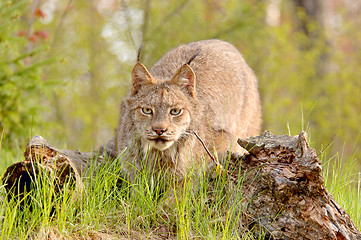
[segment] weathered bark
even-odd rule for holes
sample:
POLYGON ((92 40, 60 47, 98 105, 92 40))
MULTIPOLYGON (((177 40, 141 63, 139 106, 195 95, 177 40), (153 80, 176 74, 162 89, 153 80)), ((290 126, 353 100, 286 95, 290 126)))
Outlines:
MULTIPOLYGON (((361 239, 361 235, 347 214, 326 190, 322 174, 321 164, 314 150, 310 148, 306 140, 306 133, 302 131, 299 136, 276 136, 266 131, 260 136, 245 139, 239 139, 238 143, 250 153, 242 157, 232 154, 227 172, 231 185, 242 180, 241 189, 244 198, 242 212, 242 225, 255 233, 266 232, 266 239, 361 239)), ((41 170, 54 175, 60 190, 64 182, 70 178, 76 182, 76 186, 80 191, 83 187, 81 177, 93 161, 89 160, 96 158, 98 163, 103 162, 105 157, 115 157, 115 143, 111 141, 95 153, 82 153, 78 151, 60 150, 50 145, 42 137, 38 136, 32 139, 25 149, 25 161, 13 164, 7 170, 3 178, 6 185, 6 190, 15 189, 20 195, 29 186, 37 173, 41 170)))
MULTIPOLYGON (((314 149, 310 148, 306 140, 306 133, 302 131, 299 136, 276 136, 266 131, 260 136, 247 139, 239 139, 238 143, 243 147, 248 150, 249 154, 241 158, 240 163, 233 166, 240 168, 240 174, 245 174, 242 190, 247 206, 243 224, 251 228, 256 226, 263 229, 271 239, 361 239, 361 235, 348 215, 325 188, 321 165, 314 149)), ((232 177, 233 181, 238 181, 238 171, 231 171, 235 173, 232 177)), ((233 155, 233 164, 237 158, 233 155)))
POLYGON ((13 193, 15 193, 8 196, 13 198, 14 194, 22 196, 25 192, 30 190, 36 177, 41 171, 55 181, 54 187, 56 186, 55 192, 60 193, 66 181, 74 181, 77 193, 81 193, 83 189, 83 183, 81 178, 93 163, 99 163, 103 162, 104 158, 111 159, 115 157, 116 153, 114 140, 109 141, 108 143, 97 150, 93 152, 88 152, 84 153, 79 151, 65 150, 58 149, 50 144, 41 136, 34 136, 27 145, 24 154, 24 161, 15 163, 8 167, 3 177, 6 191, 13 193))
POLYGON ((24 154, 25 161, 15 163, 8 167, 3 177, 5 188, 8 192, 12 191, 18 194, 23 194, 25 189, 29 189, 32 182, 41 169, 48 174, 53 176, 59 191, 69 178, 75 180, 77 191, 81 192, 83 188, 82 178, 88 168, 95 162, 99 163, 103 162, 104 158, 111 159, 116 157, 116 149, 114 140, 109 141, 106 145, 102 146, 97 150, 93 152, 88 152, 84 153, 77 150, 62 150, 55 147, 50 144, 41 136, 34 136, 27 145, 24 154))
MULTIPOLYGON (((27 145, 24 153, 25 161, 15 163, 8 167, 3 177, 3 180, 5 184, 5 189, 9 192, 15 193, 17 195, 23 195, 25 191, 29 191, 31 189, 33 182, 41 170, 46 174, 48 174, 53 177, 57 187, 56 191, 60 191, 67 180, 71 181, 75 181, 76 190, 82 192, 83 186, 80 176, 88 164, 91 154, 89 153, 82 153, 78 151, 62 150, 58 149, 47 143, 45 139, 40 136, 34 136, 27 145)), ((10 197, 14 195, 9 195, 10 197)))

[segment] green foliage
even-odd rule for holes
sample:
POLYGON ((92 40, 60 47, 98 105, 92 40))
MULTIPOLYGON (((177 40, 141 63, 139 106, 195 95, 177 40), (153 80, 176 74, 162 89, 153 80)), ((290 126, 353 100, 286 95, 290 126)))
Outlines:
POLYGON ((260 3, 255 6, 252 2, 244 1, 231 0, 207 2, 208 1, 192 1, 186 0, 184 1, 161 1, 152 3, 148 10, 141 0, 133 5, 139 8, 149 15, 149 19, 144 19, 144 24, 142 29, 142 39, 145 43, 144 56, 143 60, 149 67, 154 63, 168 51, 178 45, 203 39, 218 38, 226 40, 238 45, 243 39, 238 37, 242 35, 254 34, 252 31, 256 29, 262 22, 262 12, 264 4, 260 3))
MULTIPOLYGON (((324 28, 312 20, 300 8, 296 11, 291 1, 282 1, 279 9, 282 14, 279 26, 270 26, 264 23, 268 2, 227 0, 223 1, 155 1, 137 0, 128 2, 122 1, 107 5, 80 0, 69 6, 67 1, 52 3, 45 1, 37 7, 49 10, 47 18, 40 20, 36 18, 33 25, 49 32, 50 49, 46 56, 40 51, 43 44, 33 44, 38 47, 29 52, 24 46, 29 45, 29 41, 21 37, 16 37, 16 33, 29 27, 26 20, 31 13, 25 1, 9 1, 1 3, 1 33, 0 46, 3 57, 1 61, 1 115, 0 127, 5 130, 3 145, 11 142, 22 141, 22 136, 29 135, 31 125, 34 134, 39 134, 38 127, 42 120, 57 126, 47 132, 47 138, 57 145, 67 145, 87 151, 104 143, 112 137, 118 118, 120 101, 129 89, 131 69, 135 62, 137 49, 144 42, 142 60, 148 68, 166 52, 179 44, 209 38, 219 38, 230 42, 238 48, 258 76, 263 106, 264 128, 276 134, 290 133, 297 134, 303 128, 307 128, 312 135, 312 145, 319 150, 334 139, 330 152, 336 153, 345 143, 356 141, 360 131, 360 98, 355 97, 360 91, 360 43, 361 35, 357 23, 347 16, 347 10, 338 14, 343 17, 342 29, 337 32, 324 28), (59 81, 63 83, 50 98, 43 98, 46 85, 51 81, 59 81), (61 60, 42 71, 40 64, 47 64, 48 57, 61 60), (50 113, 39 115, 40 102, 52 109, 50 113), (308 31, 304 32, 299 26, 297 18, 307 25, 308 31), (25 63, 30 56, 32 61, 25 63)), ((346 145, 345 154, 353 155, 354 150, 346 145)), ((36 1, 29 1, 33 7, 36 1)))
POLYGON ((2 145, 14 147, 14 144, 17 140, 23 144, 25 138, 30 136, 31 129, 39 126, 43 122, 37 117, 42 107, 42 102, 43 96, 47 90, 47 83, 43 81, 41 69, 51 62, 48 60, 36 60, 36 57, 44 50, 42 46, 32 49, 25 49, 31 43, 27 38, 19 36, 21 32, 20 16, 27 6, 27 1, 1 1, 0 6, 0 51, 1 55, 0 64, 0 130, 3 134, 2 145))
POLYGON ((110 47, 110 43, 102 36, 107 23, 112 16, 106 13, 102 14, 97 9, 95 4, 89 4, 89 0, 74 1, 72 8, 67 8, 68 1, 61 1, 56 5, 58 9, 53 12, 53 21, 43 26, 51 34, 52 44, 48 54, 52 57, 60 59, 58 63, 47 68, 47 78, 62 82, 47 103, 54 110, 43 118, 49 121, 58 123, 57 128, 50 131, 47 136, 50 141, 63 146, 66 145, 86 151, 108 141, 114 132, 118 119, 120 98, 127 92, 127 85, 124 83, 128 78, 131 67, 127 62, 120 62, 110 47))
MULTIPOLYGON (((180 44, 208 38, 219 38, 230 42, 238 48, 259 79, 259 86, 262 96, 264 128, 276 134, 298 134, 302 127, 312 134, 312 144, 317 150, 331 142, 335 134, 335 142, 330 149, 334 154, 346 142, 353 142, 358 138, 360 117, 359 113, 360 99, 355 97, 361 89, 359 82, 360 76, 358 69, 360 62, 360 32, 357 23, 348 19, 345 12, 344 30, 335 34, 330 30, 309 19, 306 13, 300 9, 296 11, 291 1, 282 1, 279 11, 282 13, 279 26, 271 26, 264 23, 268 2, 227 0, 223 1, 155 1, 137 0, 128 2, 122 1, 107 5, 102 3, 80 0, 74 1, 70 7, 67 1, 62 1, 55 4, 45 1, 38 8, 51 9, 44 21, 36 21, 34 25, 49 32, 50 48, 48 56, 61 60, 47 67, 43 75, 45 80, 41 81, 38 73, 36 88, 49 81, 59 81, 63 83, 49 99, 42 99, 45 104, 54 110, 33 120, 36 126, 41 119, 58 126, 47 132, 47 139, 57 145, 68 145, 85 151, 105 143, 112 137, 119 117, 119 102, 129 89, 131 69, 135 62, 137 51, 143 41, 145 45, 141 57, 143 63, 149 67, 170 49, 180 44), (308 31, 301 31, 297 18, 307 25, 308 31)), ((26 22, 17 22, 8 27, 7 36, 13 36, 17 28, 26 26, 26 22)), ((7 133, 30 130, 7 123, 7 133)), ((27 111, 38 105, 34 96, 32 104, 28 99, 27 111)), ((13 37, 12 45, 22 40, 26 46, 26 39, 13 37)), ((22 8, 23 12, 17 15, 29 16, 29 9, 22 8)), ((40 61, 45 58, 40 53, 34 52, 40 61)), ((351 155, 355 152, 351 147, 344 152, 351 155)), ((21 114, 15 114, 14 118, 21 119, 21 114)), ((23 114, 29 119, 32 114, 23 114)), ((18 90, 16 100, 21 95, 18 90)), ((36 128, 33 134, 39 134, 36 128)), ((19 139, 13 135, 12 140, 19 139)))

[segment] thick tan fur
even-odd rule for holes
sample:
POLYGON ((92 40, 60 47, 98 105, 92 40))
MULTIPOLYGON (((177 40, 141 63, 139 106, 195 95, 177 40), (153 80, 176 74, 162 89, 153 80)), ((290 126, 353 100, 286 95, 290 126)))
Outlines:
POLYGON ((259 134, 261 124, 261 107, 256 77, 236 48, 227 42, 216 40, 205 40, 180 46, 168 52, 149 71, 139 61, 134 67, 132 73, 132 90, 122 103, 120 121, 116 131, 116 140, 119 152, 128 147, 128 156, 121 159, 128 161, 129 173, 133 172, 130 168, 142 166, 143 161, 147 161, 147 166, 153 169, 167 169, 179 176, 183 176, 189 168, 200 162, 201 156, 205 156, 206 152, 192 132, 195 131, 205 142, 209 149, 222 153, 227 150, 240 150, 235 140, 259 134), (197 52, 198 54, 188 65, 187 63, 197 52))

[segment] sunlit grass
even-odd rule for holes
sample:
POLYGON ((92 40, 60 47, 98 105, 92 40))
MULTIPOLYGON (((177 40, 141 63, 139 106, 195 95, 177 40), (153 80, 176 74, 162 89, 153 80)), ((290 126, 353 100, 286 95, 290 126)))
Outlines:
MULTIPOLYGON (((33 188, 27 193, 25 198, 13 197, 7 199, 3 184, 0 187, 0 218, 0 239, 46 239, 50 236, 69 239, 102 237, 103 239, 116 238, 154 239, 166 236, 179 239, 263 239, 262 236, 256 237, 250 232, 243 229, 241 224, 242 204, 242 195, 240 189, 243 183, 241 178, 236 186, 230 189, 225 178, 220 178, 212 183, 204 172, 190 171, 181 183, 174 179, 165 177, 165 173, 152 175, 148 170, 140 170, 133 182, 129 182, 123 175, 122 161, 118 160, 100 165, 93 164, 89 171, 88 177, 83 178, 84 187, 82 192, 75 191, 74 182, 70 181, 65 184, 61 194, 55 194, 57 188, 54 177, 40 173, 33 180, 33 188)), ((326 187, 340 205, 345 209, 359 229, 361 228, 360 176, 356 174, 353 167, 356 162, 350 161, 342 166, 338 155, 328 159, 325 153, 320 156, 322 160, 326 187)), ((2 174, 6 169, 1 169, 2 174)))
POLYGON ((108 234, 112 236, 122 236, 132 238, 151 238, 164 235, 180 239, 200 238, 205 239, 255 239, 251 233, 244 232, 240 227, 240 203, 243 197, 236 191, 231 192, 229 196, 225 195, 225 189, 227 182, 222 178, 213 183, 212 190, 212 205, 208 198, 208 194, 211 189, 206 174, 190 171, 183 181, 171 178, 165 178, 166 174, 151 175, 148 170, 141 170, 132 183, 122 177, 122 165, 120 159, 106 164, 98 165, 94 164, 89 170, 89 177, 83 178, 84 188, 82 193, 75 191, 74 183, 69 181, 59 195, 55 193, 57 188, 53 177, 41 173, 33 178, 33 185, 24 198, 17 197, 15 192, 11 198, 5 197, 4 185, 0 187, 3 203, 0 209, 0 216, 4 216, 1 226, 0 239, 10 239, 14 238, 27 239, 45 239, 52 234, 59 237, 74 238, 88 236, 93 238, 97 234, 108 234), (91 174, 96 171, 96 175, 91 174))
POLYGON ((355 158, 353 157, 349 160, 342 158, 338 153, 332 157, 328 159, 325 153, 320 156, 323 163, 323 172, 325 180, 325 185, 328 191, 332 194, 334 198, 345 210, 350 216, 353 221, 359 230, 361 230, 361 172, 357 172, 357 163, 355 158))

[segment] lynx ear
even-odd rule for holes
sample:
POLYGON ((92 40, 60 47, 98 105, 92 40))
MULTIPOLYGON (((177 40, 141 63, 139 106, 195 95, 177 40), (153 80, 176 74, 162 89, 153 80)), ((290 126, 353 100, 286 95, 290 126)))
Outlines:
POLYGON ((139 91, 140 87, 144 84, 156 84, 155 80, 153 78, 150 74, 148 70, 146 68, 142 63, 138 62, 134 67, 131 74, 132 78, 132 85, 131 96, 133 96, 139 91))
POLYGON ((173 78, 172 77, 171 83, 179 86, 186 89, 193 98, 195 98, 196 77, 194 72, 191 67, 188 64, 184 64, 177 72, 173 78))

